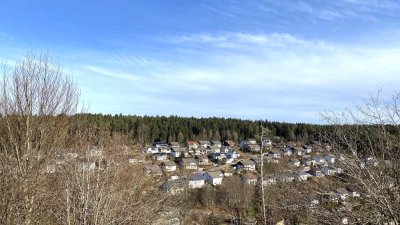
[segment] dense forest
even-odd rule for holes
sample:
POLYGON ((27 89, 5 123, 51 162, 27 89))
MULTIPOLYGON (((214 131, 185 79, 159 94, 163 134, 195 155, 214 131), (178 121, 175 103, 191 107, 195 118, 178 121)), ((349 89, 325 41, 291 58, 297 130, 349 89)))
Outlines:
POLYGON ((231 140, 238 142, 247 138, 254 138, 259 139, 261 124, 269 130, 269 138, 279 137, 284 140, 291 141, 309 141, 317 138, 325 126, 300 123, 293 124, 291 123, 271 122, 267 120, 263 121, 257 121, 226 118, 200 118, 171 116, 167 117, 163 116, 135 116, 127 115, 79 114, 72 117, 72 119, 76 124, 89 126, 97 131, 106 131, 112 136, 116 134, 122 134, 127 135, 132 142, 139 144, 149 144, 155 141, 164 141, 168 142, 173 141, 184 142, 188 140, 231 140))

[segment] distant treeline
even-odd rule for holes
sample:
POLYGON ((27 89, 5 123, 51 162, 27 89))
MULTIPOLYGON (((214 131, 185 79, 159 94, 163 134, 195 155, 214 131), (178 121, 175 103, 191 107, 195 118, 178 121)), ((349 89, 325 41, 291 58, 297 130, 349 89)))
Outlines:
POLYGON ((259 139, 261 131, 261 124, 269 129, 268 137, 272 138, 276 136, 287 141, 308 141, 315 140, 319 135, 325 126, 300 123, 288 123, 264 121, 257 121, 226 118, 200 118, 171 116, 167 117, 163 116, 144 116, 118 115, 86 114, 79 114, 72 117, 73 123, 91 127, 96 132, 104 131, 109 132, 110 137, 116 134, 123 134, 129 137, 134 143, 143 144, 149 144, 155 141, 177 141, 182 143, 188 140, 231 140, 238 142, 247 138, 254 138, 259 139))

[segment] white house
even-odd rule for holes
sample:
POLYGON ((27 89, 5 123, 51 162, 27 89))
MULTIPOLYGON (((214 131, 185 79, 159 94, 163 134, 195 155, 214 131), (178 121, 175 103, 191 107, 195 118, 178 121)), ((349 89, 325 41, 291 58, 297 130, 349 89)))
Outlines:
POLYGON ((153 154, 153 159, 159 161, 167 160, 168 156, 166 153, 155 153, 157 154, 153 154))
POLYGON ((308 154, 312 152, 312 147, 308 145, 306 145, 302 147, 304 148, 306 153, 308 154))
POLYGON ((295 179, 299 181, 306 181, 309 177, 313 176, 312 175, 303 171, 299 171, 295 173, 295 179))
POLYGON ((216 185, 220 185, 222 184, 223 174, 219 171, 215 171, 213 172, 208 172, 204 174, 205 177, 207 182, 214 186, 216 185))
POLYGON ((211 159, 215 161, 220 160, 226 159, 227 158, 225 154, 223 153, 212 153, 211 158, 211 159))
POLYGON ((276 178, 272 175, 266 175, 265 177, 264 175, 263 184, 265 186, 267 186, 276 184, 276 178))
POLYGON ((193 150, 192 156, 193 155, 205 155, 207 151, 207 149, 202 147, 194 149, 193 150))
POLYGON ((159 152, 162 153, 170 154, 171 153, 171 149, 167 147, 168 148, 163 147, 165 148, 159 148, 159 152))
POLYGON ((281 156, 280 152, 276 151, 269 151, 268 156, 269 156, 273 158, 281 158, 281 156))
POLYGON ((218 153, 220 152, 220 148, 212 146, 205 148, 205 154, 218 153))
POLYGON ((321 171, 325 176, 329 176, 334 175, 338 172, 337 171, 335 168, 327 166, 323 166, 325 167, 321 167, 321 171))
POLYGON ((295 155, 302 156, 306 154, 306 150, 302 148, 298 147, 295 147, 294 150, 294 152, 293 152, 295 155))
POLYGON ((157 147, 151 146, 153 147, 149 147, 147 150, 148 153, 154 154, 159 153, 159 149, 157 147))
POLYGON ((185 180, 181 179, 173 179, 175 180, 171 180, 165 181, 162 185, 162 190, 170 194, 174 195, 180 193, 184 191, 186 187, 186 183, 185 180))
POLYGON ((242 170, 240 169, 251 171, 255 171, 255 169, 256 165, 254 161, 248 160, 241 160, 243 161, 239 161, 236 165, 236 169, 238 170, 242 170))
POLYGON ((171 156, 175 158, 181 157, 184 153, 185 152, 184 149, 178 148, 173 148, 171 151, 171 156))
POLYGON ((325 176, 320 169, 314 168, 311 170, 310 169, 310 174, 314 176, 315 177, 323 177, 325 176))
POLYGON ((162 169, 167 172, 172 172, 177 170, 177 166, 174 162, 170 161, 165 161, 167 162, 163 162, 161 165, 162 169))
POLYGON ((320 156, 315 156, 313 159, 316 164, 319 165, 324 164, 326 162, 324 158, 320 156))
POLYGON ((233 176, 233 172, 231 171, 225 170, 221 171, 223 172, 223 176, 225 177, 229 177, 233 176))
POLYGON ((189 158, 185 159, 187 158, 180 160, 180 166, 184 168, 184 169, 191 170, 197 170, 197 165, 196 161, 192 158, 189 158))
POLYGON ((196 141, 187 141, 186 145, 188 149, 195 149, 199 147, 199 143, 196 141))
POLYGON ((253 145, 257 144, 256 140, 254 139, 249 139, 242 141, 239 143, 239 147, 242 149, 244 149, 245 146, 249 145, 253 145))
POLYGON ((132 165, 143 164, 145 163, 145 157, 143 156, 129 156, 128 159, 128 163, 132 165))
POLYGON ((211 142, 212 146, 215 146, 221 148, 222 144, 220 141, 213 141, 211 142))
POLYGON ((169 145, 165 142, 154 142, 153 145, 154 147, 159 148, 167 148, 168 146, 169 145))
POLYGON ((179 143, 177 142, 170 142, 169 145, 171 148, 179 148, 179 143))
POLYGON ((272 141, 268 139, 266 139, 262 141, 262 143, 264 147, 268 147, 272 146, 272 141))
POLYGON ((162 171, 160 167, 157 165, 149 165, 144 168, 144 169, 148 175, 151 175, 158 176, 162 175, 162 171))
POLYGON ((244 150, 250 152, 258 152, 262 149, 261 148, 258 144, 247 144, 249 145, 245 145, 243 149, 244 150))
POLYGON ((208 157, 204 155, 200 155, 202 156, 196 156, 197 162, 198 160, 198 165, 206 165, 210 164, 208 157))
POLYGON ((229 150, 226 154, 227 158, 236 159, 240 157, 240 154, 233 150, 229 150))
POLYGON ((211 145, 210 141, 199 141, 200 147, 206 148, 211 146, 211 145))
POLYGON ((287 156, 291 156, 293 153, 292 149, 287 147, 287 148, 282 149, 282 151, 283 155, 287 156))
POLYGON ((204 174, 199 173, 195 173, 189 180, 189 184, 188 184, 190 189, 194 189, 203 187, 205 183, 206 178, 202 175, 204 174))
POLYGON ((285 183, 292 182, 295 178, 292 172, 288 171, 284 172, 282 172, 277 175, 275 176, 277 177, 275 177, 277 181, 281 183, 285 183))
POLYGON ((242 182, 249 185, 253 185, 255 186, 257 184, 258 178, 255 174, 251 173, 246 173, 241 176, 241 178, 242 182))
POLYGON ((307 166, 312 166, 316 165, 316 163, 314 159, 310 157, 305 157, 301 159, 301 164, 307 166))

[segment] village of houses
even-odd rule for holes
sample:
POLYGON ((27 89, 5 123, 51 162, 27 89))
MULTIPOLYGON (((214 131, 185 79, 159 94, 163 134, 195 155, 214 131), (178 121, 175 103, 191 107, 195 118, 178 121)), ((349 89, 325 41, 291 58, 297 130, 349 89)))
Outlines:
MULTIPOLYGON (((238 144, 228 140, 223 142, 217 141, 189 141, 185 143, 169 142, 156 142, 149 146, 137 151, 124 157, 127 163, 132 166, 139 165, 144 168, 144 173, 148 176, 154 177, 158 183, 159 189, 172 195, 180 193, 186 190, 202 188, 206 185, 213 186, 220 186, 227 177, 238 176, 240 181, 247 185, 256 185, 261 183, 265 186, 282 185, 293 182, 306 182, 311 179, 324 179, 338 175, 344 172, 341 165, 347 160, 343 155, 337 156, 331 153, 330 146, 324 145, 317 141, 312 142, 307 145, 297 146, 291 143, 277 144, 265 139, 262 143, 257 143, 255 139, 247 139, 238 144), (260 175, 261 153, 261 146, 263 146, 264 165, 270 165, 275 168, 273 173, 264 170, 263 180, 260 175)), ((338 188, 321 196, 310 199, 310 206, 318 204, 322 201, 331 202, 345 202, 349 199, 360 197, 360 193, 352 186, 338 188)), ((78 158, 78 153, 68 153, 63 155, 57 155, 56 164, 60 164, 68 158, 78 158)), ((91 161, 80 164, 80 169, 88 171, 93 170, 99 165, 91 161)), ((90 157, 103 158, 103 148, 94 148, 89 151, 90 157)), ((373 157, 364 159, 362 166, 376 166, 378 162, 373 157)), ((49 173, 53 173, 56 169, 56 165, 47 165, 45 170, 49 173)))
MULTIPOLYGON (((194 189, 201 188, 207 185, 217 186, 222 184, 225 178, 233 176, 240 176, 240 181, 248 185, 257 185, 262 181, 264 186, 277 185, 283 185, 290 182, 306 182, 310 179, 322 179, 344 173, 340 163, 346 160, 344 156, 336 156, 331 153, 330 146, 323 146, 320 142, 314 141, 308 145, 296 146, 292 143, 282 144, 275 144, 269 140, 265 140, 261 143, 257 143, 255 139, 247 139, 237 144, 232 141, 189 141, 183 144, 175 142, 168 143, 162 142, 155 142, 152 146, 143 148, 142 154, 128 157, 128 163, 133 164, 146 164, 144 168, 147 175, 159 179, 160 189, 171 194, 176 194, 188 189, 194 189), (260 172, 261 156, 261 146, 263 146, 264 164, 269 164, 279 169, 272 173, 264 172, 264 176, 261 180, 260 172)), ((359 192, 351 186, 339 188, 314 199, 310 199, 310 205, 319 204, 320 200, 331 202, 347 201, 345 199, 359 197, 359 192)), ((376 165, 376 161, 372 158, 365 158, 365 166, 376 165)))

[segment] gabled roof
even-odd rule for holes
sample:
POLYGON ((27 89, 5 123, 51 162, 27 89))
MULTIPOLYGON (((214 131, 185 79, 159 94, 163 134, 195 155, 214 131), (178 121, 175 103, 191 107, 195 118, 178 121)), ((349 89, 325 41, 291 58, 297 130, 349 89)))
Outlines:
POLYGON ((202 145, 210 145, 210 141, 203 140, 198 142, 201 144, 202 145))
POLYGON ((172 148, 172 151, 179 152, 183 152, 187 149, 183 148, 172 148))
POLYGON ((297 171, 296 174, 298 176, 311 176, 311 175, 304 171, 297 171))
POLYGON ((244 160, 240 161, 236 164, 241 164, 245 166, 255 166, 255 162, 250 160, 244 160))
POLYGON ((158 142, 154 142, 153 145, 168 145, 166 142, 162 141, 156 141, 158 142))
POLYGON ((169 180, 165 182, 164 183, 163 185, 165 189, 169 190, 174 189, 182 189, 186 187, 187 185, 186 181, 183 179, 175 179, 173 180, 169 180))
POLYGON ((202 173, 196 173, 192 176, 191 176, 190 180, 196 181, 197 180, 205 180, 205 178, 202 173))
POLYGON ((190 145, 198 144, 198 142, 196 141, 187 141, 187 144, 190 145))
POLYGON ((195 159, 191 158, 184 158, 183 160, 182 158, 182 163, 185 165, 193 164, 197 164, 196 163, 195 159))
POLYGON ((162 165, 169 166, 169 167, 172 166, 176 166, 176 163, 175 163, 171 161, 165 161, 167 162, 163 162, 162 165))
POLYGON ((213 178, 222 178, 223 176, 222 172, 220 171, 211 171, 207 172, 208 175, 213 178))

